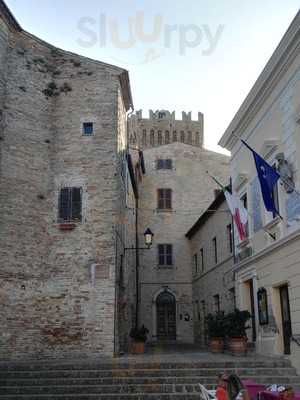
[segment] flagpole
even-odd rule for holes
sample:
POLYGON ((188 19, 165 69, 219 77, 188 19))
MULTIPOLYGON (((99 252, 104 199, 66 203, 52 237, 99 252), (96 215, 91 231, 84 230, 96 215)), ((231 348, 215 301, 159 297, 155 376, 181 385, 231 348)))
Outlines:
MULTIPOLYGON (((280 177, 279 179, 280 179, 282 183, 286 185, 294 192, 300 197, 300 192, 297 190, 296 190, 294 186, 289 183, 291 182, 289 182, 284 178, 282 176, 279 171, 276 170, 276 171, 280 177)), ((237 138, 237 139, 243 143, 241 138, 232 132, 232 135, 237 138)), ((279 216, 283 221, 283 219, 279 214, 279 216)))
MULTIPOLYGON (((222 188, 222 190, 226 190, 226 187, 221 184, 218 180, 211 175, 210 174, 207 170, 206 172, 210 178, 222 188)), ((275 236, 268 231, 265 227, 262 227, 263 231, 269 235, 274 241, 276 240, 275 236)), ((248 209, 247 208, 247 212, 249 216, 253 219, 254 219, 253 214, 248 211, 248 209)))

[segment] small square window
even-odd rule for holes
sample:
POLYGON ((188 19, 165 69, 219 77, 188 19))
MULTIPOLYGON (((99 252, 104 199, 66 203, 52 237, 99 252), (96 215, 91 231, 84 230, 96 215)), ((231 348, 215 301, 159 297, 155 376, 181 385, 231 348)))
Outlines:
POLYGON ((83 123, 83 135, 88 136, 94 135, 93 134, 93 123, 91 122, 87 122, 83 123))

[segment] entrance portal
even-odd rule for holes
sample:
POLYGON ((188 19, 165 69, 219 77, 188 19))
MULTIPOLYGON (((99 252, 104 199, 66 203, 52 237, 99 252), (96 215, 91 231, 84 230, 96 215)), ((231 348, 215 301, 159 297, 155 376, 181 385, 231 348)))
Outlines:
POLYGON ((174 296, 170 293, 166 291, 161 293, 157 298, 156 302, 157 318, 157 340, 176 340, 176 301, 174 296))

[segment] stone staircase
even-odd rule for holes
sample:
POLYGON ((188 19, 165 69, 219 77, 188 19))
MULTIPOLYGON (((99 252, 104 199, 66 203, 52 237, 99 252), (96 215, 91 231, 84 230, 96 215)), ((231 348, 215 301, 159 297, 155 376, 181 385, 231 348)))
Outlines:
POLYGON ((36 364, 9 364, 0 366, 0 400, 8 399, 15 400, 69 400, 74 399, 81 400, 100 399, 107 400, 111 399, 118 400, 188 400, 199 399, 199 382, 209 388, 214 388, 216 383, 216 377, 219 372, 236 373, 244 379, 252 379, 257 382, 269 385, 275 383, 293 386, 296 389, 300 389, 300 378, 288 360, 280 359, 256 360, 252 357, 251 360, 214 361, 162 362, 152 362, 120 361, 105 363, 91 362, 79 363, 47 362, 36 364))

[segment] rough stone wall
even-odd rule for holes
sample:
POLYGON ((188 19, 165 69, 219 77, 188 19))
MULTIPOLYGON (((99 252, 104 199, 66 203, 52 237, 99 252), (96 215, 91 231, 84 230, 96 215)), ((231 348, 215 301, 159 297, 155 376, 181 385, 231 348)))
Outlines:
POLYGON ((203 114, 199 112, 197 120, 192 120, 191 112, 187 113, 182 111, 182 119, 176 119, 175 112, 170 112, 166 110, 149 111, 149 118, 143 118, 142 114, 142 110, 138 111, 129 118, 129 129, 130 133, 129 138, 130 145, 137 145, 140 149, 145 149, 175 142, 181 142, 198 147, 202 147, 203 143, 203 114))
POLYGON ((1 24, 0 91, 3 86, 3 70, 7 71, 5 96, 1 98, 3 105, 3 139, 0 143, 1 149, 1 181, 0 202, 1 224, 0 232, 1 250, 1 335, 0 348, 1 358, 71 357, 101 354, 113 354, 115 344, 115 303, 116 227, 119 209, 116 200, 119 196, 117 152, 117 133, 125 120, 118 113, 119 76, 122 70, 56 49, 24 32, 10 34, 8 51, 4 67, 5 53, 5 28, 1 24), (66 186, 82 186, 82 221, 71 231, 61 231, 58 222, 58 197, 60 188, 66 186), (85 138, 82 133, 82 122, 94 122, 94 135, 85 138))
POLYGON ((231 296, 229 290, 235 287, 233 268, 233 255, 230 251, 229 239, 227 229, 227 225, 232 223, 232 219, 225 200, 217 209, 206 221, 193 236, 189 241, 191 258, 190 260, 193 273, 193 294, 194 316, 194 329, 195 341, 205 344, 205 326, 204 319, 206 314, 216 312, 213 295, 220 295, 220 310, 227 312, 234 310, 234 300, 231 296), (217 263, 215 263, 215 256, 212 240, 215 236, 217 240, 217 263), (204 261, 204 267, 202 270, 200 251, 201 247, 203 249, 204 261), (198 265, 197 272, 195 266, 194 257, 197 253, 198 265))
MULTIPOLYGON (((229 160, 226 156, 199 148, 180 143, 171 144, 144 150, 147 174, 141 184, 140 211, 140 234, 148 227, 154 232, 154 242, 151 250, 141 251, 140 282, 140 321, 150 329, 151 339, 156 341, 156 319, 155 296, 166 288, 174 294, 177 302, 177 340, 184 342, 193 342, 192 278, 191 263, 191 255, 188 241, 185 237, 186 233, 214 198, 214 190, 217 186, 206 173, 207 169, 225 183, 228 179, 228 168, 229 160), (168 268, 158 266, 157 251, 157 244, 173 243, 174 265, 168 268), (157 211, 157 188, 169 188, 173 190, 172 211, 167 212, 157 211), (156 170, 156 162, 157 158, 171 158, 173 162, 173 170, 156 170)), ((139 242, 143 243, 143 238, 141 234, 139 242)))

